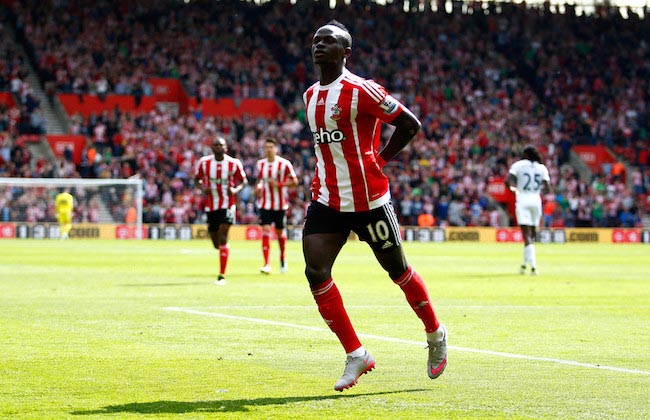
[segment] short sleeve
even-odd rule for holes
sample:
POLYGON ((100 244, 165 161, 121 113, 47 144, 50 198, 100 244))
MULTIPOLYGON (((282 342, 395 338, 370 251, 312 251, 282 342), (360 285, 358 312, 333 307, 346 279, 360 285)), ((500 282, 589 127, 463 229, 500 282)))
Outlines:
POLYGON ((236 173, 237 183, 240 183, 247 179, 243 166, 242 162, 238 159, 237 158, 235 162, 236 166, 236 173))
POLYGON ((550 177, 548 169, 545 165, 540 165, 542 166, 543 176, 543 180, 549 182, 550 182, 550 177))
POLYGON ((203 173, 203 167, 202 163, 203 161, 201 158, 196 164, 194 170, 194 175, 195 179, 198 179, 202 177, 203 173))
POLYGON ((395 119, 402 111, 404 107, 400 102, 387 92, 385 88, 372 80, 364 80, 359 86, 359 111, 371 114, 384 122, 389 123, 395 119))
POLYGON ((515 176, 519 175, 518 174, 519 161, 518 161, 514 163, 510 166, 509 173, 515 176))
POLYGON ((290 179, 296 178, 296 174, 294 169, 293 166, 290 161, 286 160, 284 181, 286 181, 290 179))

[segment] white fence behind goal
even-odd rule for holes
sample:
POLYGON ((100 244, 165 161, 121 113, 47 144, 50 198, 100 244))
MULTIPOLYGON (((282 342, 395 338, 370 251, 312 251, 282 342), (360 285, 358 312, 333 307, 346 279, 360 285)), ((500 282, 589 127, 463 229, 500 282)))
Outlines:
POLYGON ((125 223, 127 215, 135 210, 135 223, 137 239, 141 239, 142 227, 142 215, 143 181, 139 179, 83 179, 61 178, 0 178, 0 222, 57 223, 54 211, 54 205, 55 195, 67 189, 75 200, 75 207, 73 215, 73 224, 81 222, 92 223, 125 223))

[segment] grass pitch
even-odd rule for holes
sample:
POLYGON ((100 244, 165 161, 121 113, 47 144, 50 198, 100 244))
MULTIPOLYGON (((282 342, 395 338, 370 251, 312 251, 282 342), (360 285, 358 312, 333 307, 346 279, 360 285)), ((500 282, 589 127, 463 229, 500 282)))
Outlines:
POLYGON ((333 274, 362 341, 377 360, 377 369, 361 378, 357 386, 340 394, 332 389, 344 366, 345 355, 334 335, 328 331, 317 310, 305 281, 299 242, 288 243, 289 274, 278 274, 277 243, 272 244, 274 274, 267 276, 257 273, 262 260, 259 242, 232 242, 227 286, 212 285, 218 269, 218 255, 206 241, 107 241, 1 240, 0 253, 0 418, 167 418, 172 417, 234 419, 450 419, 637 419, 650 418, 650 247, 643 245, 537 244, 540 277, 517 275, 522 252, 521 244, 405 244, 408 259, 427 281, 438 315, 449 329, 449 364, 443 376, 432 382, 425 373, 426 352, 421 324, 409 308, 399 288, 384 275, 365 244, 350 241, 338 259, 333 274))

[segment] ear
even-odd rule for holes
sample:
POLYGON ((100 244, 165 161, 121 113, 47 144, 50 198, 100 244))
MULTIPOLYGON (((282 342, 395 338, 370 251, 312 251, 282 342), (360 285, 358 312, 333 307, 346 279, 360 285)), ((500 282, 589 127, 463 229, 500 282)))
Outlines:
POLYGON ((352 49, 349 47, 345 47, 344 49, 343 58, 344 56, 344 61, 345 63, 350 56, 351 56, 352 49))

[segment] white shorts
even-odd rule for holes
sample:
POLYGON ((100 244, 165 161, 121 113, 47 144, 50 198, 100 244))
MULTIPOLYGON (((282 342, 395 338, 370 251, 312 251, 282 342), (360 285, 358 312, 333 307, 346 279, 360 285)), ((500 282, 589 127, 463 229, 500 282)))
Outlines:
POLYGON ((516 210, 517 224, 521 226, 522 225, 529 226, 538 227, 541 219, 542 213, 542 208, 540 204, 534 203, 516 203, 516 210))

